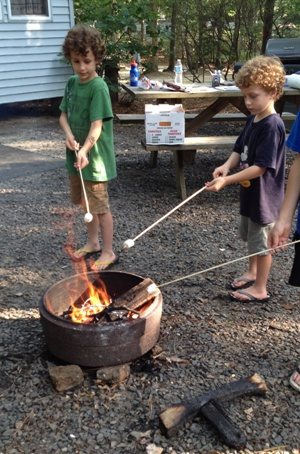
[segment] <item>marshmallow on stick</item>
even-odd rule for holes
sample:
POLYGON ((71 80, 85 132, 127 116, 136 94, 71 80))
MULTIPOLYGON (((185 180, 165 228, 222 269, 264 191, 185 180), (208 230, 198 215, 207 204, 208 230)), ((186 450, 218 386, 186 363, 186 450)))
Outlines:
POLYGON ((127 250, 131 248, 135 245, 135 241, 143 235, 165 219, 182 206, 190 200, 200 193, 205 189, 206 189, 206 186, 204 186, 175 207, 148 227, 144 230, 138 235, 135 238, 131 239, 127 239, 123 244, 123 250, 127 250))

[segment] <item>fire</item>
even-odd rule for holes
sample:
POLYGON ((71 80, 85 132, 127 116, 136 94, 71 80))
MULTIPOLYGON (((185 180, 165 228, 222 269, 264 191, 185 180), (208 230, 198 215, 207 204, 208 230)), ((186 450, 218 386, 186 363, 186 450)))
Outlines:
POLYGON ((75 323, 82 323, 87 324, 93 322, 95 316, 101 313, 105 308, 111 304, 111 299, 103 283, 99 288, 95 287, 91 282, 87 281, 87 287, 83 294, 78 298, 70 304, 69 308, 66 313, 66 314, 71 321, 75 323))
MULTIPOLYGON (((80 286, 84 289, 82 294, 78 296, 78 291, 74 291, 72 288, 68 289, 69 298, 70 300, 68 309, 63 313, 63 317, 75 323, 79 323, 88 324, 93 322, 96 316, 102 312, 106 307, 110 305, 112 301, 107 291, 104 283, 101 279, 97 279, 97 282, 91 283, 88 278, 88 274, 87 265, 84 259, 77 261, 73 261, 73 266, 80 282, 80 286)), ((74 250, 71 244, 66 244, 64 248, 67 253, 72 257, 74 250)))

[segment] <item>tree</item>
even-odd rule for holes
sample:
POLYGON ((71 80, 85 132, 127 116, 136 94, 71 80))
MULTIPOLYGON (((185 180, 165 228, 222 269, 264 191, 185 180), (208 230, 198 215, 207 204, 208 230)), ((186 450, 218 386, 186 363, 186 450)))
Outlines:
POLYGON ((263 19, 262 43, 261 48, 261 54, 264 54, 266 49, 267 41, 271 38, 272 34, 273 24, 274 11, 275 3, 276 0, 265 0, 264 4, 263 19))
POLYGON ((235 61, 243 61, 265 51, 266 43, 270 37, 291 37, 300 35, 300 0, 190 0, 186 2, 174 0, 74 0, 76 23, 90 23, 100 30, 107 46, 107 58, 104 66, 117 69, 120 62, 129 62, 131 56, 135 51, 141 54, 144 67, 155 71, 158 66, 158 54, 167 55, 168 70, 173 70, 176 57, 182 58, 197 80, 200 68, 230 68, 235 61), (170 21, 170 30, 167 34, 160 30, 159 23, 162 18, 170 21))
POLYGON ((171 3, 170 7, 171 11, 171 26, 170 35, 169 54, 168 65, 167 70, 172 71, 173 71, 175 63, 176 55, 175 56, 176 48, 176 33, 178 21, 178 14, 179 0, 172 0, 171 3))

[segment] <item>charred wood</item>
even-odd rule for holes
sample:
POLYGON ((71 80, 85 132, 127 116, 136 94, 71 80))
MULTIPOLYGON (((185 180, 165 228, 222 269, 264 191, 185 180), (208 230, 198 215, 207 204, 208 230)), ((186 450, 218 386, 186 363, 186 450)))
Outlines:
POLYGON ((218 402, 214 400, 210 400, 209 402, 201 407, 199 413, 205 417, 217 431, 222 441, 227 445, 235 449, 241 449, 245 447, 246 443, 246 437, 226 413, 223 408, 218 402))
POLYGON ((225 384, 217 389, 208 391, 201 396, 189 401, 175 404, 163 411, 159 416, 159 420, 161 432, 168 437, 174 436, 179 427, 187 421, 197 416, 203 406, 212 400, 224 401, 247 395, 258 395, 265 396, 267 390, 267 386, 264 380, 257 373, 249 377, 241 379, 230 383, 225 384))

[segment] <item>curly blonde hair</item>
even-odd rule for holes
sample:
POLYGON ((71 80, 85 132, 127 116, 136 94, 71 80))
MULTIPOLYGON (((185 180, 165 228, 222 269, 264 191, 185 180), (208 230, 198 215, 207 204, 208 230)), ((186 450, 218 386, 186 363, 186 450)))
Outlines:
POLYGON ((103 42, 99 31, 93 27, 86 25, 77 25, 69 30, 62 46, 63 52, 65 58, 70 61, 72 51, 76 53, 85 56, 90 48, 94 55, 97 62, 100 63, 103 59, 105 52, 105 46, 103 42))
POLYGON ((243 88, 247 88, 251 85, 256 85, 262 88, 269 93, 274 93, 276 100, 280 98, 283 92, 283 88, 285 81, 285 76, 286 76, 284 68, 279 58, 275 57, 263 56, 262 55, 253 58, 245 63, 236 75, 235 80, 236 85, 241 89, 243 88))

